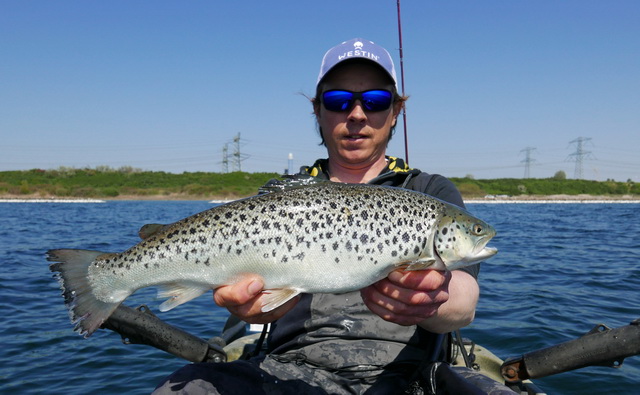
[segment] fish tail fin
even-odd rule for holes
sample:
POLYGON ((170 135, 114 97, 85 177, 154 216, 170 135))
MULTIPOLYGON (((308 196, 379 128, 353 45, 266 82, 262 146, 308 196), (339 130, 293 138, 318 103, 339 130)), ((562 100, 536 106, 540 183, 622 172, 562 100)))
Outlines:
POLYGON ((75 325, 74 330, 87 338, 109 317, 121 302, 110 303, 101 301, 94 296, 92 288, 88 278, 88 269, 97 257, 104 254, 103 252, 87 250, 71 249, 57 249, 47 251, 47 261, 56 262, 50 265, 50 269, 59 281, 71 321, 75 325))

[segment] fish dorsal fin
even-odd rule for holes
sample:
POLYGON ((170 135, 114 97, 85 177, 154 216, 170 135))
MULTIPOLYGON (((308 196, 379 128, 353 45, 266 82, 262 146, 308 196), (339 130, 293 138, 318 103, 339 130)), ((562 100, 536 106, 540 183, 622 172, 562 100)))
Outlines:
POLYGON ((168 311, 180 305, 200 296, 213 288, 199 284, 180 282, 163 284, 158 291, 158 298, 169 298, 159 306, 159 310, 162 312, 168 311))
POLYGON ((139 237, 144 240, 166 229, 173 224, 144 224, 140 229, 138 233, 139 237))
POLYGON ((283 191, 302 187, 330 182, 330 181, 304 174, 296 174, 294 175, 283 175, 281 179, 271 179, 266 184, 259 188, 259 194, 283 191))
POLYGON ((289 288, 284 288, 280 289, 264 290, 263 292, 262 299, 264 303, 262 307, 262 312, 267 312, 273 310, 278 307, 284 304, 298 295, 301 291, 297 289, 289 288))

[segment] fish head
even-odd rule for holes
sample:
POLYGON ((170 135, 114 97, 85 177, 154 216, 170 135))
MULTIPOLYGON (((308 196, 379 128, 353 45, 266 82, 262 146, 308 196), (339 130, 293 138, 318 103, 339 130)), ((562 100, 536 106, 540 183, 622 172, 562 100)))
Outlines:
POLYGON ((437 224, 434 239, 434 249, 436 253, 436 259, 441 262, 448 271, 473 264, 491 257, 497 253, 497 249, 485 246, 496 234, 496 230, 489 224, 473 216, 465 210, 451 205, 447 205, 441 218, 437 224))

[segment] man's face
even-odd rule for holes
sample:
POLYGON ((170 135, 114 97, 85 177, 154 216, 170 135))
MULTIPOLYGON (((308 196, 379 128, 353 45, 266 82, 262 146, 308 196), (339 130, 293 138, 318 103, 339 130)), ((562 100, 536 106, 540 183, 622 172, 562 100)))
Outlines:
MULTIPOLYGON (((356 100, 352 107, 344 112, 329 111, 321 104, 315 107, 316 116, 331 160, 337 160, 341 163, 350 167, 372 163, 385 155, 387 144, 389 140, 391 128, 395 125, 401 104, 394 104, 387 110, 376 112, 366 111, 360 101, 356 100)), ((323 92, 336 89, 358 92, 376 89, 385 89, 393 92, 393 86, 388 76, 378 66, 364 62, 347 63, 336 68, 329 73, 323 82, 323 92)))

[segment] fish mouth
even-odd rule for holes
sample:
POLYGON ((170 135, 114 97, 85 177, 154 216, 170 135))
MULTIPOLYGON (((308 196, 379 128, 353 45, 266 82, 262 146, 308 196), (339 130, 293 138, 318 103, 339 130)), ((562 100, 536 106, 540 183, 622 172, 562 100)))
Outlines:
POLYGON ((498 252, 497 248, 491 247, 485 247, 475 254, 474 259, 473 257, 474 261, 475 262, 487 259, 493 256, 498 252))
POLYGON ((446 264, 439 254, 437 248, 434 249, 435 262, 431 268, 438 270, 453 270, 468 266, 485 260, 493 256, 498 252, 497 248, 486 246, 490 239, 484 239, 477 242, 472 250, 471 254, 468 255, 453 263, 446 264))
POLYGON ((495 233, 487 237, 482 239, 477 242, 473 250, 473 255, 468 262, 477 262, 486 259, 490 258, 498 252, 497 248, 491 247, 487 247, 486 244, 492 239, 495 233))

